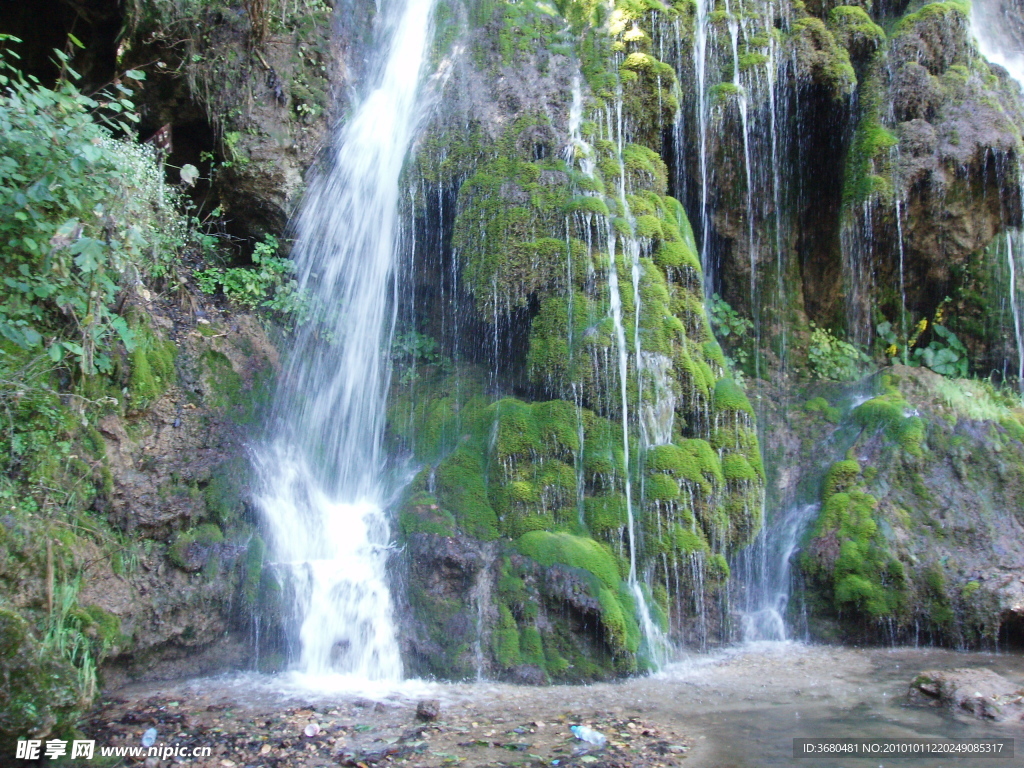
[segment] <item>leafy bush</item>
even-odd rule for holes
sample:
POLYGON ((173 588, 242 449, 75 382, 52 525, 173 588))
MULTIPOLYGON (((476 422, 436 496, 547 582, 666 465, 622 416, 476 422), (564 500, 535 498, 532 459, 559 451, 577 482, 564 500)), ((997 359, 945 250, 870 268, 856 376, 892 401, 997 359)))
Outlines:
POLYGON ((931 340, 927 347, 915 349, 913 354, 926 367, 941 375, 960 378, 966 377, 968 373, 967 350, 954 333, 942 325, 932 324, 932 330, 938 338, 931 340))
POLYGON ((817 327, 812 323, 812 331, 808 354, 810 366, 815 375, 823 379, 838 381, 853 381, 864 375, 865 365, 870 363, 870 358, 855 346, 838 338, 831 332, 824 328, 817 327))
POLYGON ((280 244, 274 236, 267 234, 262 242, 256 244, 251 259, 255 268, 239 267, 226 268, 213 267, 193 273, 201 291, 210 295, 221 290, 230 301, 250 309, 262 307, 286 314, 303 314, 306 303, 295 281, 291 276, 294 271, 294 263, 276 254, 280 244))
POLYGON ((714 293, 708 307, 710 320, 716 335, 723 344, 728 347, 733 361, 741 368, 745 368, 749 360, 749 354, 746 349, 739 346, 753 329, 754 325, 752 321, 742 316, 718 294, 714 293))
POLYGON ((443 373, 449 373, 453 368, 452 359, 441 352, 438 342, 430 336, 413 331, 409 331, 396 336, 392 345, 391 357, 397 369, 401 370, 400 383, 407 384, 416 379, 416 366, 437 366, 443 373))
POLYGON ((943 315, 943 309, 941 305, 930 325, 928 319, 924 318, 914 326, 915 332, 905 343, 897 334, 891 323, 887 321, 878 325, 876 330, 880 340, 887 345, 885 354, 894 360, 901 357, 904 364, 914 366, 922 365, 941 375, 957 378, 967 377, 969 370, 968 352, 955 333, 939 322, 943 315), (933 333, 933 337, 927 346, 914 348, 919 338, 930 327, 933 333), (913 355, 909 357, 905 350, 913 349, 913 355))
MULTIPOLYGON (((54 363, 70 358, 84 374, 111 371, 110 347, 119 341, 130 351, 134 344, 133 333, 115 308, 120 292, 146 275, 164 274, 188 235, 186 222, 176 209, 177 194, 164 184, 162 172, 148 148, 112 137, 112 130, 127 131, 129 122, 135 121, 130 88, 121 84, 94 97, 84 96, 68 78, 50 89, 25 76, 10 62, 11 52, 0 52, 0 243, 0 336, 25 350, 45 350, 54 363)), ((143 73, 130 70, 124 77, 141 81, 143 73)), ((69 73, 66 56, 57 52, 69 73)))

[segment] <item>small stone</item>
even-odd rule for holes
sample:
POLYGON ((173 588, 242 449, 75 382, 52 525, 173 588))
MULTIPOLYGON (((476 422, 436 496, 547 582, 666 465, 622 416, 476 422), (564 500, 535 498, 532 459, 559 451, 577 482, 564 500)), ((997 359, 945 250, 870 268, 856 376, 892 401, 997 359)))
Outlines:
POLYGON ((303 733, 307 737, 312 738, 316 736, 320 733, 320 725, 316 722, 311 722, 305 726, 303 733))
POLYGON ((439 700, 433 699, 428 700, 422 700, 418 703, 416 711, 416 717, 423 721, 433 721, 439 718, 441 709, 439 700))

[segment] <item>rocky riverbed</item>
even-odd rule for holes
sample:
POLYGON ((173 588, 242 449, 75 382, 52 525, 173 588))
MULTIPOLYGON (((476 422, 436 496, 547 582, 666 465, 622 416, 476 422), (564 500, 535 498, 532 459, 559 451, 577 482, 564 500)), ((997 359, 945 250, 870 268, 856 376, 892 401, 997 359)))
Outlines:
MULTIPOLYGON (((156 728, 156 744, 212 748, 208 758, 149 759, 148 768, 168 768, 176 763, 207 768, 319 768, 327 766, 593 766, 698 766, 732 768, 793 765, 792 739, 820 737, 905 738, 1024 738, 1021 723, 986 724, 943 708, 917 705, 907 696, 910 684, 922 670, 978 669, 1017 683, 1024 680, 1024 659, 1016 654, 962 654, 931 649, 858 649, 788 644, 763 644, 680 661, 655 676, 589 686, 532 687, 490 683, 436 684, 411 680, 392 690, 329 692, 333 681, 320 680, 315 688, 294 677, 247 675, 125 687, 109 693, 91 714, 85 730, 101 746, 137 746, 149 729, 156 728), (570 725, 588 725, 608 737, 603 749, 576 739, 570 725)), ((807 767, 848 765, 850 761, 800 760, 807 767)), ((934 761, 903 759, 898 766, 935 766, 934 761)), ((977 760, 983 768, 995 768, 998 761, 977 760)), ((959 759, 956 766, 973 766, 971 759, 959 759)))

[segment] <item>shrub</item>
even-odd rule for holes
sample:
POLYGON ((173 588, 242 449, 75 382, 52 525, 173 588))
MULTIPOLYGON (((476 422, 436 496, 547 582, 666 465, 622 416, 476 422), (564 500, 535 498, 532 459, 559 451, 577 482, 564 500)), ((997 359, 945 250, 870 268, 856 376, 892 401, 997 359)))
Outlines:
MULTIPOLYGON (((121 84, 94 97, 85 96, 66 78, 51 89, 24 75, 10 62, 11 52, 0 52, 0 243, 0 337, 26 350, 45 350, 55 363, 70 358, 85 375, 112 370, 111 347, 119 341, 131 352, 135 336, 115 307, 119 293, 146 275, 163 274, 185 240, 188 226, 176 209, 177 193, 164 184, 162 172, 149 149, 129 141, 114 138, 114 131, 126 133, 134 116, 130 88, 121 84)), ((126 81, 143 79, 142 72, 128 71, 126 81)), ((66 66, 68 57, 55 53, 66 66)))
POLYGON ((824 328, 817 327, 813 327, 808 353, 810 366, 815 375, 823 379, 838 381, 851 381, 860 378, 864 373, 864 366, 870 362, 870 358, 855 346, 838 338, 831 332, 824 328))

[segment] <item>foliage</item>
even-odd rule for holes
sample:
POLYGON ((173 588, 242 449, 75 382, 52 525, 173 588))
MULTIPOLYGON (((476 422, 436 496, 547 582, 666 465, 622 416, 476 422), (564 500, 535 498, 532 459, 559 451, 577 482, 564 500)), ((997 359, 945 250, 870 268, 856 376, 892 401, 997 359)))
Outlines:
POLYGON ((415 378, 417 365, 437 366, 443 373, 450 373, 453 369, 452 359, 441 352, 437 341, 432 337, 413 330, 397 335, 392 345, 392 359, 396 366, 403 370, 399 381, 403 384, 408 384, 415 378))
POLYGON ((742 316, 716 292, 712 296, 708 309, 709 317, 716 336, 728 347, 735 362, 740 368, 744 368, 749 361, 750 357, 749 353, 739 345, 750 333, 753 329, 754 325, 750 319, 742 316))
POLYGON ((744 337, 753 329, 753 321, 739 315, 719 294, 715 293, 712 297, 709 308, 709 313, 711 321, 716 333, 720 337, 744 337))
POLYGON ((827 329, 818 327, 812 323, 812 331, 808 354, 810 368, 819 378, 837 381, 851 381, 859 378, 865 373, 865 365, 870 363, 870 358, 854 345, 840 339, 827 329))
POLYGON ((275 236, 267 234, 263 241, 255 245, 251 258, 254 268, 240 267, 225 268, 213 267, 196 271, 194 276, 201 291, 212 295, 219 290, 232 302, 249 309, 265 308, 287 315, 303 316, 307 302, 293 277, 294 265, 289 259, 277 255, 279 244, 275 236))
MULTIPOLYGON (((45 350, 55 363, 71 358, 84 374, 112 371, 111 345, 119 341, 131 351, 135 336, 116 310, 118 295, 145 275, 161 274, 185 240, 187 227, 175 208, 177 194, 165 186, 160 169, 148 149, 113 137, 112 130, 125 131, 136 119, 130 99, 131 89, 121 83, 93 98, 82 94, 70 79, 64 79, 53 89, 43 87, 33 78, 23 76, 10 61, 8 52, 0 54, 0 238, 5 245, 0 257, 0 336, 25 350, 45 350)), ((142 80, 142 72, 128 71, 126 80, 142 80)), ((68 57, 56 52, 68 72, 68 57)))
POLYGON ((900 358, 904 364, 913 366, 922 365, 941 375, 957 378, 967 377, 969 370, 968 351, 956 335, 942 323, 948 298, 940 306, 930 323, 927 318, 922 318, 914 327, 914 333, 904 341, 896 332, 892 324, 887 321, 878 325, 876 329, 879 339, 886 345, 885 354, 894 360, 900 358), (914 346, 930 327, 933 336, 926 347, 914 346))
POLYGON ((914 354, 924 366, 942 375, 962 378, 967 376, 968 370, 967 350, 954 333, 941 325, 932 325, 932 330, 938 338, 931 340, 927 347, 915 349, 914 354))

